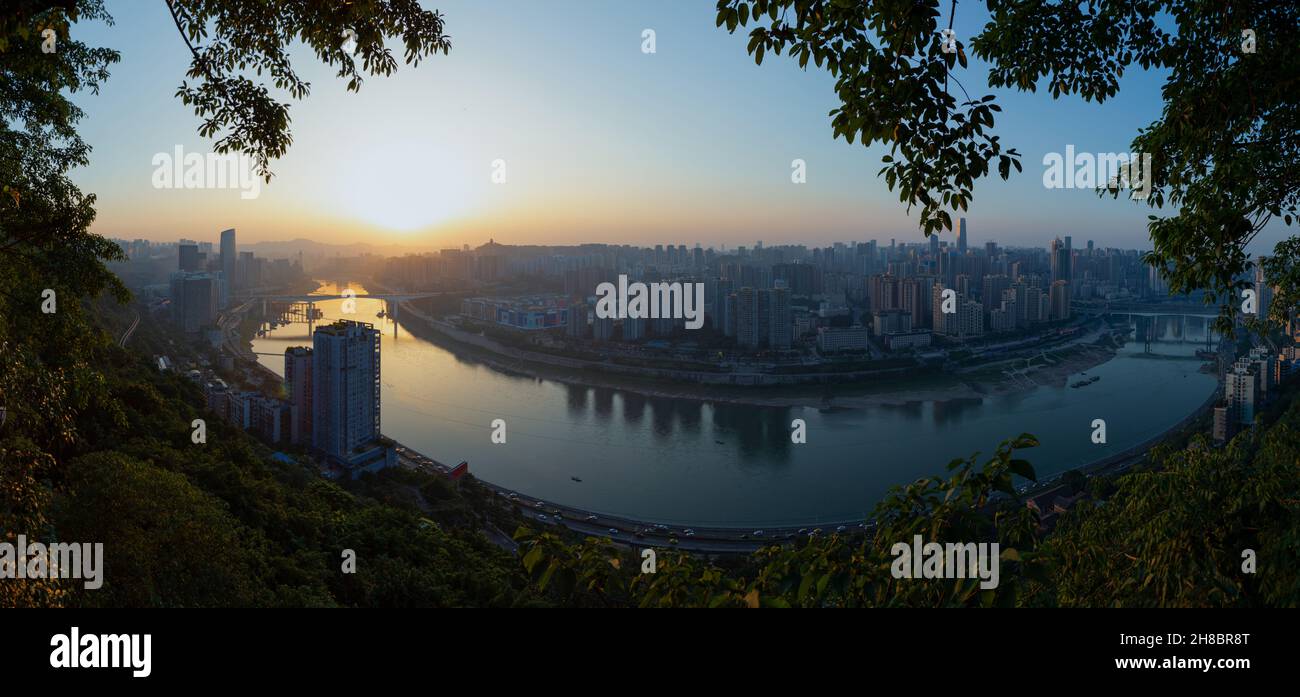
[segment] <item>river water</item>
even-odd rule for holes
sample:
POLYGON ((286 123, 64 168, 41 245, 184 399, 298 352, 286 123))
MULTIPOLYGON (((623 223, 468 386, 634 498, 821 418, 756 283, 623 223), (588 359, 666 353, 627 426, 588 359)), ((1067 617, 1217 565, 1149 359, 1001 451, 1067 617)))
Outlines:
MULTIPOLYGON (((1199 362, 1145 357, 1143 341, 1131 341, 1115 358, 1086 372, 1102 379, 1083 388, 1042 386, 1012 395, 856 409, 764 407, 647 396, 502 373, 413 336, 388 319, 377 318, 383 302, 357 298, 355 315, 342 315, 343 300, 317 303, 328 321, 339 317, 371 322, 382 329, 382 427, 384 434, 448 465, 468 460, 471 472, 481 479, 551 502, 650 521, 694 525, 772 526, 847 520, 865 516, 891 486, 945 471, 946 462, 976 452, 991 453, 1000 441, 1026 431, 1038 437, 1042 445, 1023 453, 1045 477, 1119 453, 1169 428, 1197 409, 1216 388, 1215 376, 1198 373, 1199 362), (807 443, 791 444, 791 420, 806 420, 807 443), (491 423, 497 418, 506 422, 506 443, 493 444, 491 423), (1092 443, 1092 422, 1105 419, 1107 443, 1092 443)), ((1205 345, 1201 325, 1188 327, 1188 343, 1176 342, 1177 318, 1157 325, 1162 340, 1152 344, 1153 353, 1188 356, 1205 345)), ((254 341, 254 351, 281 355, 288 346, 311 345, 307 324, 289 324, 254 341)), ((260 354, 262 364, 283 375, 283 359, 260 354)), ((317 292, 337 292, 332 285, 317 292)))

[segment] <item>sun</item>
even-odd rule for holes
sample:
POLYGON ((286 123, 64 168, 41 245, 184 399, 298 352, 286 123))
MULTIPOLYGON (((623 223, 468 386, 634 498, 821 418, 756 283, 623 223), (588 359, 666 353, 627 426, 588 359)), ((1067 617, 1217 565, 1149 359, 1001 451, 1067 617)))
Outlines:
POLYGON ((424 230, 468 215, 482 197, 482 188, 488 181, 485 167, 476 168, 482 181, 475 182, 474 169, 461 152, 429 143, 408 141, 366 145, 357 149, 334 171, 331 204, 338 207, 339 213, 391 231, 407 233, 424 230))

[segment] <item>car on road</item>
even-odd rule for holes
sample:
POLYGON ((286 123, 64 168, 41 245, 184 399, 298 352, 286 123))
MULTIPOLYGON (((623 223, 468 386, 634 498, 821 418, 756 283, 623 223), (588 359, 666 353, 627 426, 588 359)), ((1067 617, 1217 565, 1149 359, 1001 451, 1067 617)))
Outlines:
POLYGON ((615 528, 610 528, 606 531, 611 535, 615 535, 619 534, 619 530, 615 528))
POLYGON ((683 534, 688 537, 692 537, 695 535, 695 531, 693 529, 687 528, 689 529, 684 530, 683 534))
POLYGON ((549 522, 549 517, 543 514, 541 514, 537 516, 537 520, 544 523, 549 522))
POLYGON ((585 520, 589 522, 597 520, 597 516, 595 515, 588 515, 585 520))
POLYGON ((837 527, 836 532, 841 533, 845 531, 847 526, 841 525, 837 527))
POLYGON ((751 534, 755 537, 763 537, 764 535, 764 531, 762 530, 756 530, 751 534))

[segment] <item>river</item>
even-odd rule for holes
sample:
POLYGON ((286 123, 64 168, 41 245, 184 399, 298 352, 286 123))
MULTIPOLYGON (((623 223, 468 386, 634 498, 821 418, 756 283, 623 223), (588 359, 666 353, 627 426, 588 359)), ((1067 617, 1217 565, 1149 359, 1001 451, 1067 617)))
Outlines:
MULTIPOLYGON (((342 315, 343 300, 317 303, 327 319, 345 318, 371 322, 382 329, 382 431, 390 437, 446 464, 468 461, 474 476, 546 501, 643 520, 684 525, 778 526, 844 520, 865 516, 890 487, 944 471, 950 459, 993 451, 1000 441, 1026 431, 1037 436, 1042 445, 1023 454, 1044 477, 1119 453, 1179 423, 1216 389, 1216 377, 1198 372, 1199 362, 1146 356, 1143 341, 1130 341, 1113 359, 1086 372, 1101 379, 1083 388, 1041 386, 1013 394, 983 398, 829 410, 806 407, 765 407, 646 396, 620 390, 582 387, 549 380, 505 374, 409 334, 390 319, 377 317, 383 301, 357 298, 355 315, 342 315), (807 422, 807 443, 793 445, 790 435, 794 418, 807 422), (1092 443, 1093 420, 1105 419, 1107 443, 1092 443), (491 422, 505 420, 506 443, 493 444, 491 422)), ((306 324, 289 324, 253 341, 257 353, 281 354, 288 346, 311 345, 306 324)), ((1151 350, 1162 355, 1190 356, 1206 342, 1179 342, 1171 321, 1151 350)), ((258 356, 264 365, 282 375, 284 362, 272 354, 258 356)), ((337 292, 331 284, 317 292, 337 292)))

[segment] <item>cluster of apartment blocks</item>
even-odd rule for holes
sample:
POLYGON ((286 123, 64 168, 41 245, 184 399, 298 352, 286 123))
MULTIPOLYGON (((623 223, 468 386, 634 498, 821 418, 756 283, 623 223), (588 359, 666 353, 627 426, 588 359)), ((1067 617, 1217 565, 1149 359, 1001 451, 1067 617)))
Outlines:
POLYGON ((354 472, 377 469, 394 464, 395 452, 381 436, 380 332, 368 323, 341 320, 315 329, 312 347, 291 347, 285 350, 284 377, 285 399, 272 398, 253 392, 234 392, 221 379, 208 379, 205 389, 209 409, 241 428, 256 433, 269 442, 302 445, 328 463, 354 472))
POLYGON ((739 348, 783 350, 814 334, 822 350, 866 350, 871 333, 889 350, 927 346, 935 335, 959 339, 1026 329, 1045 321, 1069 319, 1071 300, 1122 299, 1168 294, 1161 271, 1142 262, 1139 251, 1073 247, 1071 237, 1053 239, 1046 249, 1005 249, 992 242, 968 248, 965 219, 959 223, 955 245, 933 236, 924 244, 837 243, 826 248, 743 246, 733 250, 665 245, 642 247, 595 244, 566 247, 511 247, 490 243, 475 250, 446 250, 438 255, 409 256, 391 260, 385 272, 400 287, 419 288, 444 274, 476 280, 510 277, 562 278, 566 298, 585 298, 564 308, 555 306, 509 309, 517 319, 503 319, 504 312, 488 305, 515 302, 476 299, 461 309, 467 316, 489 319, 525 330, 563 325, 572 337, 606 341, 674 337, 683 321, 594 319, 589 296, 598 285, 624 274, 634 281, 698 281, 704 283, 706 320, 711 329, 734 338, 739 348), (852 315, 849 305, 868 306, 870 315, 846 328, 836 315, 852 315), (958 294, 953 313, 942 312, 941 294, 947 288, 958 294))
POLYGON ((268 442, 275 444, 301 443, 300 416, 295 406, 288 401, 268 397, 256 392, 230 390, 226 382, 218 377, 209 377, 203 385, 208 409, 219 416, 242 429, 256 434, 268 442))
POLYGON ((1218 442, 1225 442, 1242 430, 1251 427, 1260 408, 1268 402, 1277 386, 1300 366, 1300 348, 1294 345, 1281 349, 1275 356, 1264 346, 1255 346, 1247 355, 1239 358, 1225 371, 1223 400, 1214 408, 1213 427, 1213 437, 1218 442))
MULTIPOLYGON (((797 338, 815 331, 819 351, 867 351, 868 331, 877 337, 888 351, 930 346, 932 334, 962 339, 1027 328, 1046 321, 1070 319, 1070 281, 1058 278, 1045 290, 1042 279, 1035 275, 1012 279, 1005 275, 984 275, 981 298, 997 299, 997 304, 986 311, 985 304, 974 299, 969 276, 958 275, 950 312, 945 312, 944 286, 933 276, 896 277, 889 274, 868 276, 866 297, 870 310, 870 325, 829 326, 835 316, 851 315, 850 308, 823 300, 816 309, 792 305, 792 291, 786 278, 774 278, 771 288, 739 287, 729 278, 705 279, 705 318, 712 327, 747 348, 789 349, 797 338)), ((568 335, 608 342, 614 338, 615 320, 595 317, 588 327, 589 305, 577 302, 568 308, 568 335)), ((680 329, 682 320, 622 320, 622 339, 629 342, 653 336, 670 337, 680 329)))
MULTIPOLYGON (((288 259, 269 260, 257 257, 250 251, 238 252, 234 228, 221 231, 219 255, 215 255, 212 243, 181 239, 176 247, 178 269, 169 277, 170 311, 172 322, 188 334, 209 333, 214 344, 219 343, 220 335, 215 326, 219 312, 229 306, 231 293, 237 289, 258 287, 266 283, 276 284, 289 282, 302 276, 302 262, 292 262, 288 259)), ((140 253, 141 247, 135 243, 127 243, 126 249, 140 253)), ((152 249, 146 245, 143 250, 152 249)))

